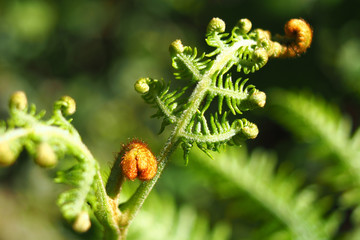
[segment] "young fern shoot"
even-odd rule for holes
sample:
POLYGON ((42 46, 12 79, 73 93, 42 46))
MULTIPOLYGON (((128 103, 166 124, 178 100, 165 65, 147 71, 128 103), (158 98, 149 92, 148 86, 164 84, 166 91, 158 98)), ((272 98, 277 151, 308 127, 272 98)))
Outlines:
POLYGON ((215 49, 211 52, 198 55, 196 48, 184 46, 180 40, 175 40, 170 46, 172 65, 175 70, 175 78, 183 80, 185 87, 170 92, 170 83, 152 78, 142 78, 135 83, 135 88, 142 96, 146 102, 156 107, 158 112, 153 116, 163 118, 161 132, 167 125, 172 125, 173 129, 163 149, 156 158, 144 142, 134 140, 125 145, 117 157, 105 186, 99 171, 99 165, 82 141, 78 133, 66 116, 75 112, 75 101, 69 97, 64 97, 55 103, 53 115, 47 121, 42 119, 44 113, 36 114, 35 107, 31 107, 29 112, 25 93, 19 92, 14 94, 10 102, 10 118, 6 124, 0 124, 0 166, 12 165, 24 146, 38 165, 46 167, 55 165, 65 154, 73 156, 77 161, 75 165, 69 169, 58 173, 56 182, 71 184, 74 188, 60 195, 58 203, 65 218, 73 224, 73 228, 79 231, 85 231, 91 226, 89 216, 92 212, 103 228, 103 239, 125 239, 128 228, 161 174, 172 152, 180 145, 183 149, 185 162, 188 163, 190 150, 195 144, 209 156, 211 151, 219 151, 220 147, 226 145, 240 145, 244 140, 256 138, 258 131, 257 126, 245 118, 239 118, 244 112, 265 106, 266 94, 247 83, 249 79, 244 77, 258 70, 266 64, 271 57, 295 57, 306 51, 311 43, 313 29, 302 19, 291 19, 285 26, 285 36, 275 36, 273 41, 270 32, 260 29, 251 30, 251 22, 247 19, 241 19, 229 33, 225 33, 225 22, 218 18, 214 18, 209 23, 206 34, 206 43, 215 49), (129 200, 123 203, 118 202, 122 185, 127 178, 133 180, 136 178, 143 181, 129 200), (234 68, 242 76, 235 79, 230 71, 234 68))
POLYGON ((230 115, 237 116, 246 111, 265 106, 266 94, 256 89, 254 85, 245 85, 249 79, 240 78, 233 80, 230 70, 234 68, 245 75, 255 72, 265 65, 270 57, 295 57, 306 51, 310 46, 312 39, 312 30, 309 24, 301 19, 292 19, 285 26, 285 36, 276 36, 279 42, 273 41, 270 32, 260 29, 251 30, 252 24, 248 19, 240 19, 230 33, 225 33, 225 22, 218 18, 213 18, 207 27, 206 40, 208 45, 215 48, 212 52, 198 56, 196 48, 184 46, 180 40, 175 40, 169 47, 176 78, 187 81, 186 86, 171 92, 169 84, 164 81, 151 78, 141 78, 135 83, 135 88, 142 96, 147 103, 155 106, 158 111, 154 116, 163 119, 161 131, 168 125, 173 124, 173 131, 158 158, 158 171, 154 178, 149 181, 142 183, 135 193, 127 202, 120 206, 121 211, 127 213, 124 223, 129 224, 132 220, 141 206, 162 172, 172 151, 180 144, 183 148, 185 161, 187 163, 190 150, 195 144, 208 155, 210 150, 218 151, 222 145, 240 145, 242 141, 256 137, 258 133, 257 126, 244 118, 231 120, 230 115), (185 93, 191 86, 193 90, 188 98, 184 97, 185 93), (211 111, 209 107, 217 102, 216 111, 211 111))

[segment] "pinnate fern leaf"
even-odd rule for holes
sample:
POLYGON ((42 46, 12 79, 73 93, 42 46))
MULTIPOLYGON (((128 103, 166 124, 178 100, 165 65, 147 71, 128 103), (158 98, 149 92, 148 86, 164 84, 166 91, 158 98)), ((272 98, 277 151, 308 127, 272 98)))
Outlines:
POLYGON ((170 46, 170 52, 173 66, 175 70, 175 78, 187 80, 185 87, 175 91, 169 91, 169 85, 159 80, 148 78, 142 78, 135 85, 135 89, 142 94, 145 101, 155 106, 158 110, 155 116, 163 118, 162 131, 164 127, 171 124, 175 125, 174 133, 183 146, 186 160, 191 147, 195 144, 202 150, 210 155, 208 150, 218 150, 220 146, 228 143, 239 145, 241 141, 250 138, 255 138, 258 133, 257 126, 244 118, 230 120, 229 113, 236 115, 265 105, 266 94, 258 90, 252 85, 246 85, 248 79, 238 78, 233 81, 230 71, 234 66, 238 72, 247 74, 256 71, 266 64, 268 57, 269 39, 263 37, 260 30, 250 32, 251 22, 246 19, 240 20, 229 35, 225 33, 225 22, 215 17, 209 23, 206 36, 206 41, 208 45, 215 48, 211 53, 198 56, 197 49, 182 45, 181 40, 176 40, 170 46), (190 96, 186 95, 188 89, 194 90, 190 96), (213 111, 214 107, 218 110, 213 111))
POLYGON ((304 139, 311 140, 317 140, 315 145, 320 149, 324 147, 330 152, 336 156, 336 158, 346 170, 349 173, 346 178, 350 177, 357 187, 360 185, 359 163, 358 158, 360 155, 360 132, 358 129, 352 136, 351 131, 351 123, 349 118, 340 113, 339 109, 326 102, 325 100, 312 94, 304 92, 296 93, 279 90, 273 91, 273 117, 285 127, 304 139))
POLYGON ((303 188, 299 179, 295 177, 296 175, 284 169, 275 170, 276 162, 274 155, 261 151, 256 151, 248 157, 243 151, 227 149, 227 153, 220 154, 215 156, 216 161, 200 157, 196 158, 199 163, 209 171, 216 175, 216 179, 220 178, 223 184, 233 186, 240 191, 244 191, 253 199, 264 207, 283 223, 283 226, 291 232, 291 239, 331 239, 339 224, 339 215, 335 213, 329 217, 324 216, 327 211, 319 201, 314 188, 307 187, 303 188))

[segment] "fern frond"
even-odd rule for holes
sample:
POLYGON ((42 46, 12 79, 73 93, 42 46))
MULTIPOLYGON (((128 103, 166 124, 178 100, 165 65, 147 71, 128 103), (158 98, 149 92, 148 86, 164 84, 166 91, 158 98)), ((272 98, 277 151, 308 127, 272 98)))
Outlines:
MULTIPOLYGON (((10 102, 10 118, 7 122, 8 127, 0 136, 0 146, 6 146, 1 148, 0 152, 6 150, 8 154, 3 156, 11 156, 14 162, 23 147, 33 156, 36 163, 43 167, 53 167, 57 162, 57 158, 69 154, 75 157, 78 162, 73 168, 64 171, 60 171, 55 181, 59 183, 73 184, 73 188, 61 194, 59 198, 58 203, 64 216, 68 221, 73 222, 75 219, 83 210, 88 211, 88 202, 91 200, 94 193, 93 183, 98 167, 97 163, 84 144, 83 144, 79 135, 75 129, 70 123, 71 120, 66 119, 63 115, 72 114, 75 110, 75 101, 69 97, 64 97, 55 103, 53 114, 49 120, 43 120, 44 112, 36 113, 35 105, 32 105, 28 110, 25 93, 17 92, 13 96, 10 102), (26 103, 23 107, 19 108, 17 102, 20 95, 21 101, 26 103)), ((0 153, 0 162, 3 162, 2 155, 4 154, 0 153)))
POLYGON ((223 33, 225 29, 225 23, 216 17, 209 22, 206 36, 206 41, 209 46, 215 47, 214 51, 208 54, 204 53, 198 56, 197 49, 182 45, 180 40, 174 41, 170 46, 170 54, 177 79, 186 79, 190 80, 185 88, 173 92, 169 92, 169 85, 157 80, 146 78, 140 79, 135 85, 135 89, 142 94, 145 101, 156 106, 158 110, 155 116, 164 118, 161 128, 161 132, 167 124, 175 124, 174 132, 176 140, 182 142, 183 149, 186 157, 194 143, 201 149, 209 155, 208 150, 218 150, 219 146, 229 143, 240 144, 239 138, 243 140, 256 137, 258 130, 255 124, 249 122, 245 119, 229 121, 228 111, 234 115, 241 114, 245 111, 265 106, 266 94, 258 90, 252 85, 244 86, 248 80, 240 78, 233 80, 229 72, 234 66, 237 71, 247 74, 256 71, 266 64, 268 59, 268 39, 262 37, 258 30, 250 32, 251 24, 249 20, 243 19, 232 29, 231 34, 223 33), (180 96, 192 85, 195 85, 194 90, 189 98, 180 100, 180 96), (215 100, 219 109, 214 111, 208 111, 215 100), (225 101, 227 109, 223 106, 225 101))
POLYGON ((295 134, 307 140, 317 140, 314 146, 320 147, 325 146, 328 153, 334 154, 341 164, 347 170, 348 174, 347 179, 350 175, 352 181, 356 186, 360 186, 360 164, 358 160, 360 156, 360 134, 358 129, 352 137, 351 132, 351 122, 347 117, 340 113, 336 107, 332 106, 323 99, 307 93, 295 93, 277 90, 273 94, 273 101, 274 111, 273 117, 295 134))
POLYGON ((324 214, 327 209, 323 209, 321 204, 316 204, 317 200, 316 194, 312 188, 300 189, 300 181, 287 171, 279 169, 275 171, 276 160, 273 155, 259 151, 255 151, 251 156, 247 156, 242 152, 238 150, 233 150, 223 154, 215 155, 216 161, 200 157, 196 158, 200 163, 223 180, 225 184, 234 186, 240 191, 244 191, 281 221, 291 232, 293 239, 302 239, 306 240, 315 239, 331 239, 332 235, 338 226, 338 216, 334 214, 333 216, 325 219, 324 214))
POLYGON ((88 163, 85 159, 78 159, 79 163, 69 169, 62 171, 58 171, 57 176, 54 181, 57 183, 62 183, 67 184, 73 186, 73 188, 62 193, 60 195, 58 199, 58 204, 63 214, 66 219, 75 219, 79 215, 82 210, 87 210, 88 206, 88 203, 94 204, 94 201, 91 201, 94 195, 94 186, 92 185, 95 173, 96 168, 88 163))
POLYGON ((231 229, 229 225, 225 223, 216 223, 210 229, 210 224, 208 220, 197 213, 196 210, 189 206, 177 207, 172 197, 170 196, 158 196, 153 193, 151 198, 149 198, 147 204, 145 204, 144 209, 139 213, 139 217, 136 218, 129 233, 129 238, 132 239, 165 240, 169 239, 176 240, 181 240, 185 239, 190 240, 203 240, 230 239, 231 229))

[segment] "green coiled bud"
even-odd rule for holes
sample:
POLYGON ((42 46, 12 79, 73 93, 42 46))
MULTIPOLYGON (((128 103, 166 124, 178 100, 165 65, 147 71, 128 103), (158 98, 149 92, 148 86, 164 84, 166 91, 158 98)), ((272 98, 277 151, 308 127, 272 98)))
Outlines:
POLYGON ((74 99, 69 96, 62 96, 60 100, 62 103, 62 107, 61 109, 63 114, 66 115, 71 115, 75 113, 76 109, 76 103, 74 99))
POLYGON ((243 127, 241 132, 246 139, 252 139, 256 138, 259 132, 257 125, 253 123, 249 122, 247 122, 247 125, 246 123, 244 127, 243 127))
POLYGON ((143 94, 147 93, 150 89, 149 82, 150 84, 150 79, 148 78, 139 78, 141 79, 137 80, 134 86, 135 90, 139 93, 143 94))
POLYGON ((237 24, 237 27, 239 27, 239 32, 242 34, 246 34, 251 30, 252 26, 251 20, 243 18, 245 19, 240 19, 237 24))
POLYGON ((212 18, 207 27, 207 31, 206 34, 209 35, 216 32, 218 33, 222 33, 224 32, 226 27, 225 23, 222 19, 218 18, 212 18))
POLYGON ((257 48, 256 50, 255 48, 254 55, 254 59, 261 67, 265 65, 268 61, 268 52, 263 48, 257 48))
POLYGON ((266 103, 266 94, 262 91, 255 91, 250 97, 249 101, 253 103, 255 106, 260 107, 264 107, 266 103))
POLYGON ((181 40, 178 39, 174 41, 170 44, 169 49, 171 55, 173 56, 177 54, 182 53, 184 51, 184 47, 181 41, 181 40))
POLYGON ((26 94, 22 91, 16 91, 15 94, 14 92, 10 98, 9 105, 10 109, 17 109, 22 111, 26 109, 28 105, 26 94))

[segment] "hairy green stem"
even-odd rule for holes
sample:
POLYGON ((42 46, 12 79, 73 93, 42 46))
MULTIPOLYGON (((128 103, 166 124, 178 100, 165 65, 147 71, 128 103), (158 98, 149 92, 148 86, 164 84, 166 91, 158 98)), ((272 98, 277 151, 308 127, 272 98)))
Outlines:
POLYGON ((120 221, 122 239, 125 239, 127 230, 130 224, 142 206, 145 200, 158 180, 168 161, 170 155, 176 148, 179 142, 179 138, 185 133, 185 130, 192 117, 199 108, 212 82, 212 78, 225 67, 229 67, 229 63, 236 51, 241 47, 256 44, 256 42, 251 40, 241 41, 237 42, 230 47, 221 52, 214 61, 212 67, 202 75, 200 80, 194 91, 188 101, 190 105, 183 113, 179 119, 168 141, 165 145, 158 158, 159 163, 156 176, 152 179, 141 184, 130 199, 119 207, 122 214, 122 218, 120 221))
POLYGON ((104 239, 109 240, 114 240, 118 238, 119 234, 119 229, 116 223, 116 219, 113 217, 118 215, 116 207, 111 206, 111 202, 106 194, 105 187, 96 160, 86 146, 79 138, 75 138, 67 131, 57 127, 37 124, 29 128, 18 128, 6 133, 0 137, 0 142, 10 142, 17 139, 26 138, 31 138, 33 137, 47 139, 55 139, 68 147, 73 154, 77 156, 81 156, 82 159, 87 159, 90 164, 94 164, 94 168, 92 168, 97 170, 92 174, 88 174, 94 179, 94 184, 96 188, 95 194, 99 203, 94 212, 100 223, 103 225, 105 234, 104 239))
POLYGON ((158 167, 156 175, 151 180, 143 182, 137 189, 136 191, 129 200, 120 206, 120 210, 122 214, 122 218, 120 222, 121 226, 124 232, 135 217, 138 212, 142 206, 145 200, 158 180, 166 165, 171 154, 176 148, 178 144, 178 140, 173 134, 164 147, 158 158, 158 167))

